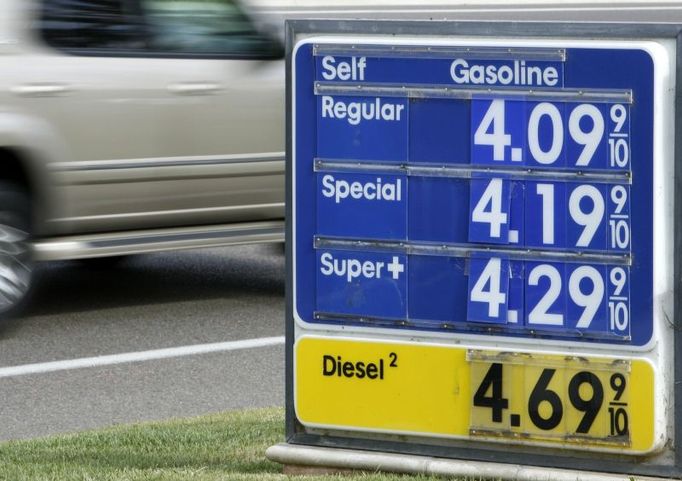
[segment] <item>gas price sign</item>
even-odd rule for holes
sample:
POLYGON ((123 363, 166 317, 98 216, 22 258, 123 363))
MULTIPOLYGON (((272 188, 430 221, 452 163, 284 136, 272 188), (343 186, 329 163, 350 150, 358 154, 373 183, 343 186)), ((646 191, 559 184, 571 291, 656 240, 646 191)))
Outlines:
POLYGON ((303 39, 292 52, 292 225, 295 410, 304 426, 557 446, 624 453, 646 453, 660 447, 662 416, 655 399, 661 376, 649 354, 656 348, 655 282, 657 234, 655 205, 656 175, 656 101, 661 89, 657 70, 668 58, 664 48, 654 42, 452 40, 426 43, 388 39, 349 42, 342 37, 303 39))
POLYGON ((468 349, 452 347, 303 336, 296 345, 296 410, 300 422, 315 427, 353 427, 362 430, 496 440, 608 450, 620 452, 646 452, 654 445, 653 398, 653 370, 651 364, 644 360, 547 355, 468 349))
POLYGON ((645 50, 441 48, 416 56, 411 48, 373 46, 359 56, 362 46, 308 44, 299 49, 300 65, 312 70, 297 87, 304 99, 296 109, 309 109, 308 121, 297 125, 297 195, 313 201, 298 206, 297 253, 307 264, 296 270, 299 290, 298 315, 306 322, 505 335, 644 346, 652 337, 652 247, 653 65, 645 50))

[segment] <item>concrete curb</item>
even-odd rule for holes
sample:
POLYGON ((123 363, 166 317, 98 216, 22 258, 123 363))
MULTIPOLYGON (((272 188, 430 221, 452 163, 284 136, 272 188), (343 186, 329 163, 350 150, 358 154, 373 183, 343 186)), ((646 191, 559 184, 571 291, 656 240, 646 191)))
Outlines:
POLYGON ((443 476, 452 476, 519 481, 645 481, 663 480, 663 478, 644 477, 616 474, 599 473, 485 462, 479 462, 400 454, 394 454, 335 448, 314 447, 281 443, 267 449, 265 454, 269 460, 300 469, 291 471, 305 475, 307 468, 316 473, 323 472, 322 467, 329 471, 352 470, 372 472, 381 471, 405 474, 421 474, 443 476))

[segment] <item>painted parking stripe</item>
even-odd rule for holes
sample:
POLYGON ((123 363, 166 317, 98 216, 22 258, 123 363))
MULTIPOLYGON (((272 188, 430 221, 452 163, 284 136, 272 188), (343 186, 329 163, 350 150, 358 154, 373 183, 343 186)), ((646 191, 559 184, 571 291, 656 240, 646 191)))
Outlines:
POLYGON ((0 368, 0 378, 14 377, 19 376, 85 368, 106 366, 127 363, 148 361, 219 352, 240 350, 280 345, 284 344, 284 336, 278 336, 225 342, 191 345, 152 350, 116 354, 57 361, 12 366, 0 368))

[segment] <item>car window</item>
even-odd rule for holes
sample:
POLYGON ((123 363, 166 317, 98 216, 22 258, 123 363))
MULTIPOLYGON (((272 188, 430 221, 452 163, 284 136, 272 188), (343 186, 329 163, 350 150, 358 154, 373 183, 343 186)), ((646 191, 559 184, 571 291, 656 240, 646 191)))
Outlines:
POLYGON ((273 41, 260 34, 246 15, 230 0, 141 0, 142 10, 150 32, 151 48, 164 51, 204 54, 229 54, 237 56, 243 55, 248 56, 272 53, 273 41))
POLYGON ((51 46, 78 54, 106 54, 191 57, 195 56, 253 58, 271 58, 281 56, 281 46, 272 39, 260 33, 251 21, 233 0, 44 0, 40 20, 40 29, 43 37, 51 46))
POLYGON ((40 28, 42 36, 49 44, 62 49, 101 49, 124 50, 144 48, 145 42, 144 29, 139 16, 135 15, 130 3, 119 0, 45 0, 43 6, 40 17, 40 28))

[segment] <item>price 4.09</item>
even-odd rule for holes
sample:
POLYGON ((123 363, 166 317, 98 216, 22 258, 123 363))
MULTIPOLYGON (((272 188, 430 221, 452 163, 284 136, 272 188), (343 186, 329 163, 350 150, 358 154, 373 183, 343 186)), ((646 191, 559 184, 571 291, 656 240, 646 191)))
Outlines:
POLYGON ((471 164, 523 165, 552 168, 626 170, 630 168, 630 116, 629 105, 620 103, 609 104, 605 103, 596 104, 568 102, 541 102, 495 99, 473 99, 472 104, 472 141, 471 164))

